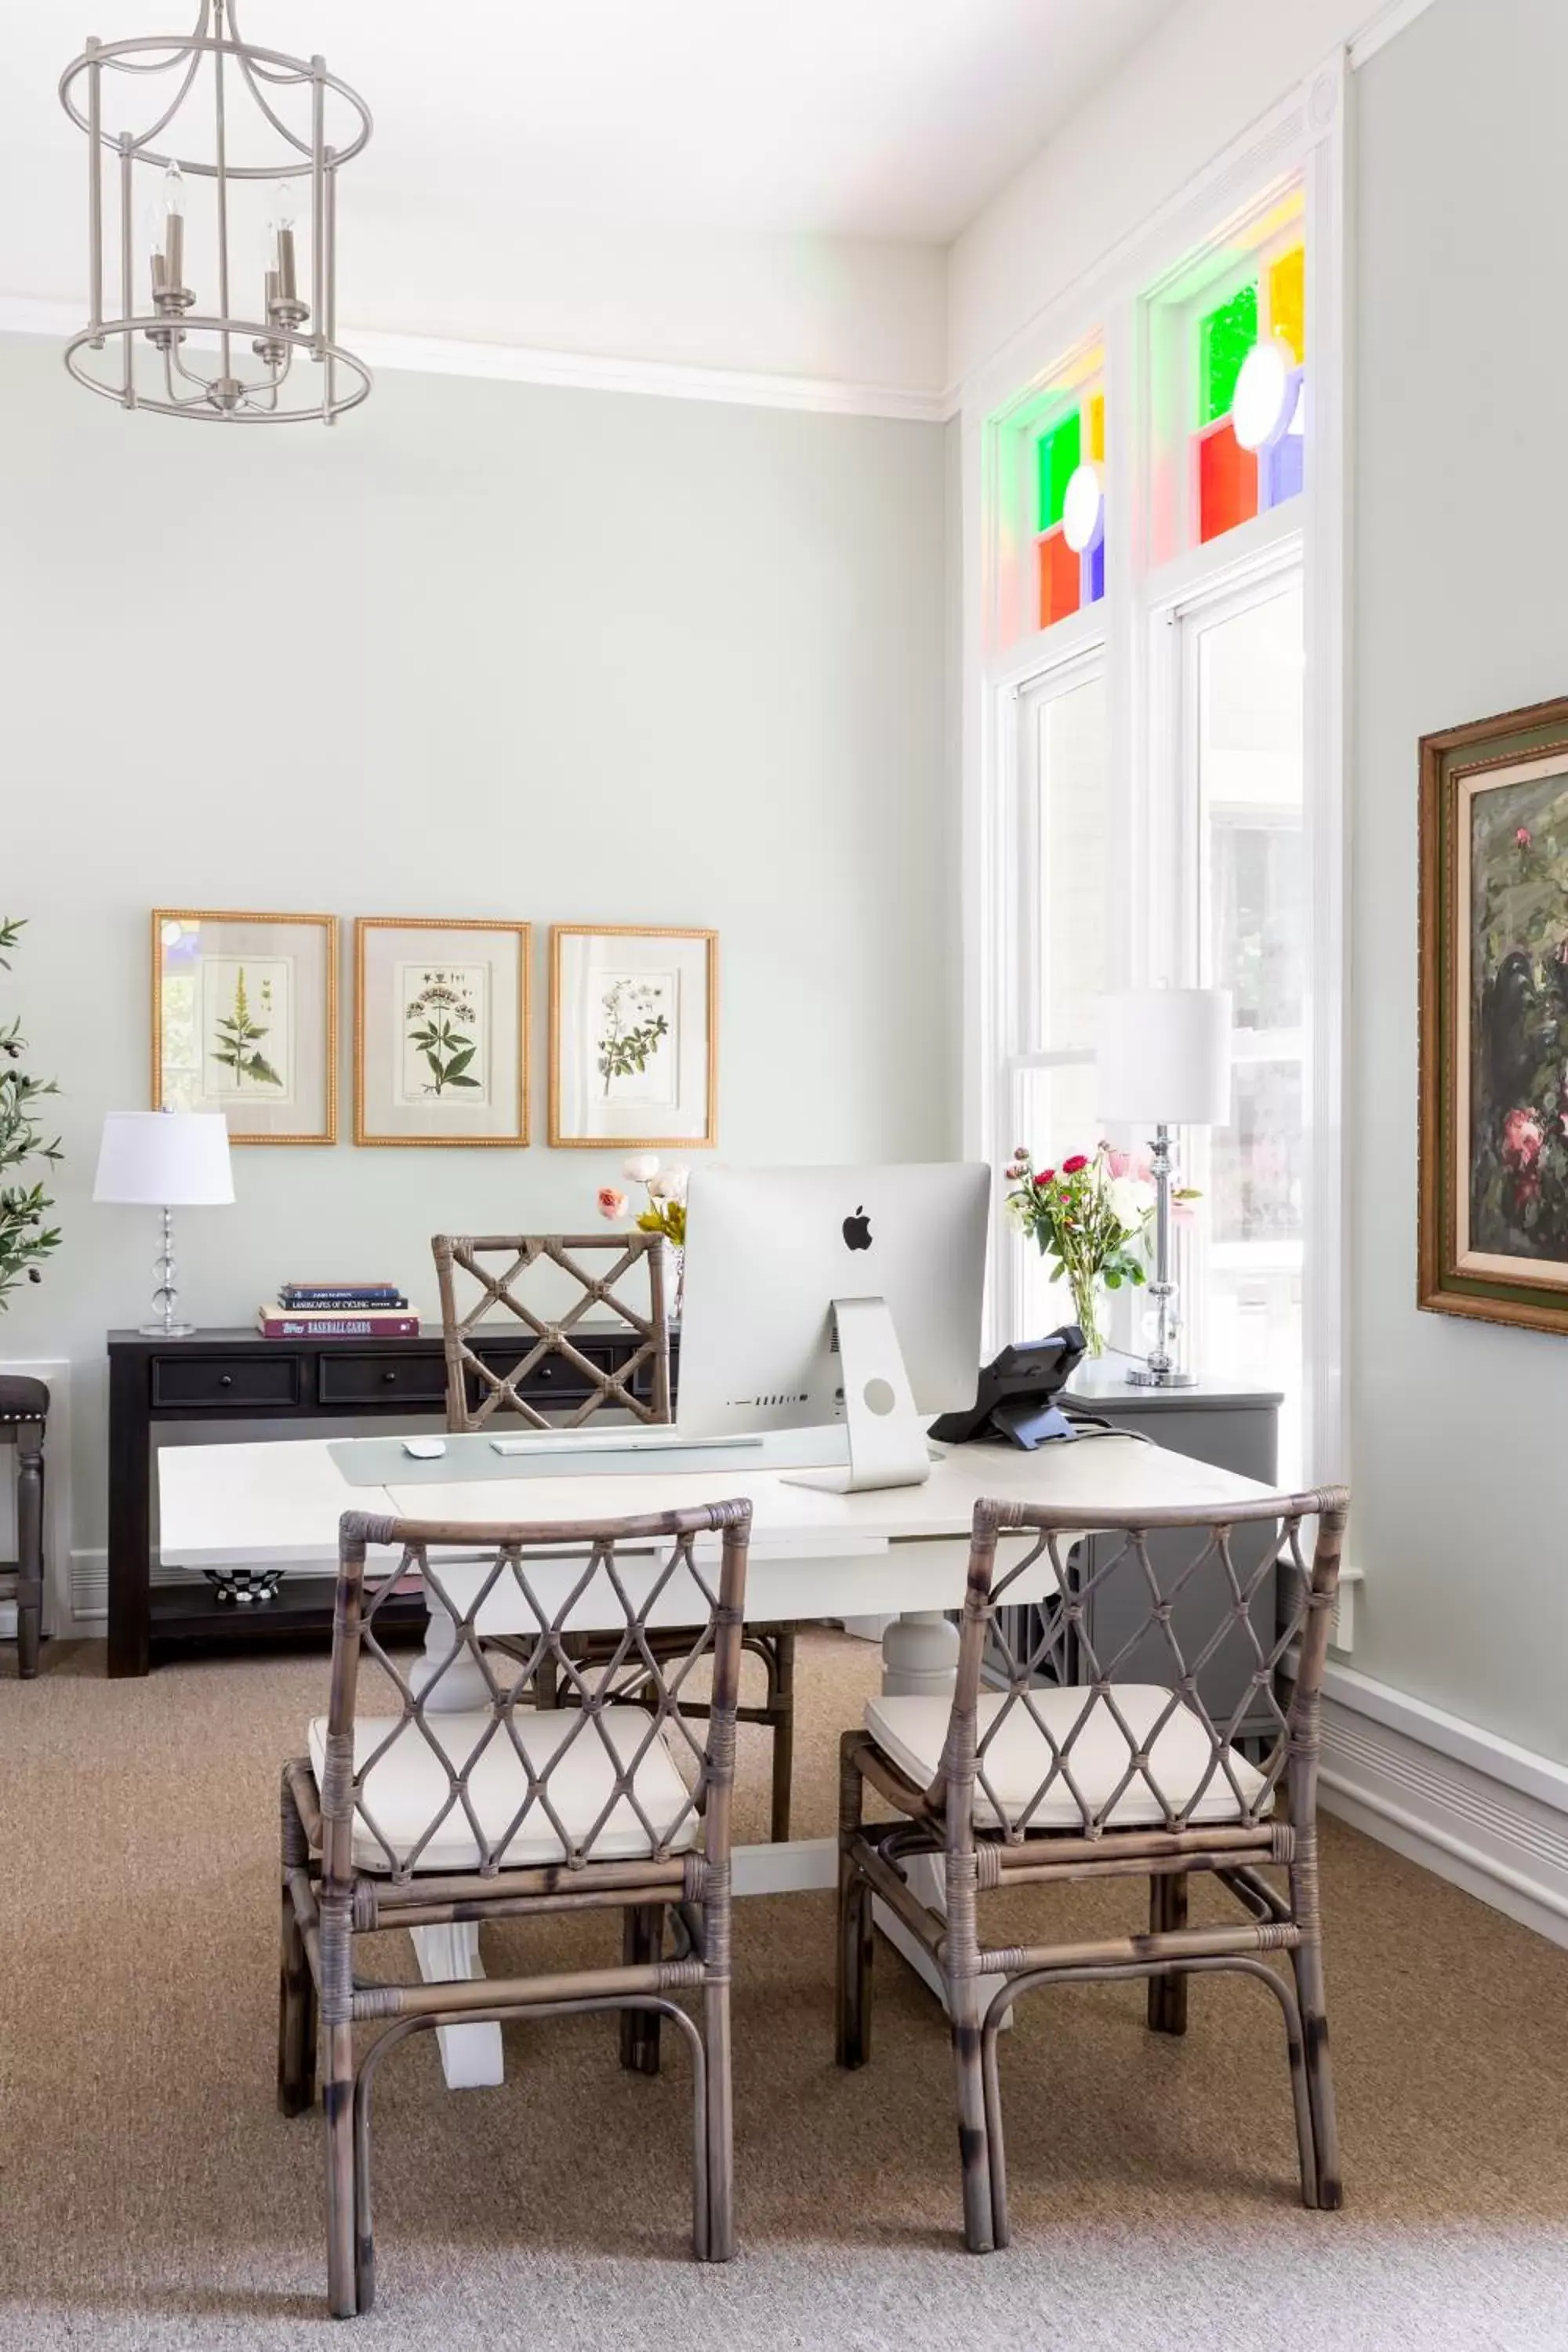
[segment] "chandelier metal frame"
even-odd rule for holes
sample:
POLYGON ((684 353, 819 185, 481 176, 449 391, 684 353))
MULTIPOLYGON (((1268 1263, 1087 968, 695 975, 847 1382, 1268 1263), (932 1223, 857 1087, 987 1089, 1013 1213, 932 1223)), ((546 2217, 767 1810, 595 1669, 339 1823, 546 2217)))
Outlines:
POLYGON ((143 36, 106 44, 91 37, 60 78, 60 103, 89 141, 89 320, 65 347, 65 365, 78 383, 122 406, 205 421, 255 424, 334 420, 366 399, 374 382, 367 365, 336 341, 336 177, 342 165, 361 154, 374 129, 369 107, 318 55, 306 60, 243 41, 231 0, 204 0, 192 34, 143 36), (197 310, 195 294, 183 283, 184 222, 172 223, 153 259, 152 310, 136 310, 134 217, 138 164, 161 171, 181 189, 185 177, 215 185, 218 302, 215 311, 197 310), (309 178, 310 285, 314 319, 297 280, 292 223, 276 227, 259 319, 236 316, 230 307, 230 184, 309 178), (174 95, 154 121, 140 134, 104 128, 104 73, 180 75, 174 95), (243 164, 228 160, 230 67, 285 149, 275 161, 243 164), (158 145, 190 96, 205 58, 212 59, 213 108, 211 156, 186 156, 158 145), (264 88, 310 88, 310 130, 307 139, 284 121, 264 88), (358 126, 342 147, 326 143, 326 103, 329 92, 351 108, 358 126), (217 338, 217 373, 201 373, 186 346, 193 333, 217 338), (120 309, 116 315, 105 309, 106 255, 118 243, 120 309), (285 399, 302 380, 295 366, 301 360, 321 367, 321 383, 307 401, 285 399), (117 342, 121 364, 95 371, 89 358, 117 342), (110 185, 118 178, 118 237, 105 218, 110 185), (137 369, 142 339, 156 355, 152 371, 137 369), (237 348, 247 342, 258 366, 246 375, 237 348), (116 172, 105 173, 105 154, 115 158, 116 172))

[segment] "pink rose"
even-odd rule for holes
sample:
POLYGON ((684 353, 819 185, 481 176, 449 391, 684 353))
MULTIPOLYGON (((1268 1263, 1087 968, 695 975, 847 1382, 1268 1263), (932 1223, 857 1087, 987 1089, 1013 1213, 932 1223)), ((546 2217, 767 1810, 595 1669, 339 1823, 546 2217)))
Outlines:
POLYGON ((601 1216, 610 1222, 616 1222, 624 1218, 627 1213, 628 1203, 626 1195, 611 1186, 599 1188, 597 1195, 597 1204, 601 1216))
POLYGON ((1527 850, 1532 845, 1532 835, 1530 829, 1521 825, 1516 831, 1516 844, 1521 850, 1527 850))
POLYGON ((1542 1125, 1534 1111, 1526 1108, 1517 1108, 1506 1115, 1503 1122, 1502 1152, 1505 1160, 1516 1170, 1526 1171, 1533 1169, 1539 1158, 1543 1139, 1542 1125))

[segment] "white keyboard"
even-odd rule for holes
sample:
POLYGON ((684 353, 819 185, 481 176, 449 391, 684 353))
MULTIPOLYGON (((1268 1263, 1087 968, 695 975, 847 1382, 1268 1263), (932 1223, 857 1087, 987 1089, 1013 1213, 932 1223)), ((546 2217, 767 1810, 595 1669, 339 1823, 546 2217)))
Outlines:
POLYGON ((674 1428, 622 1432, 581 1430, 576 1432, 542 1431, 524 1436, 513 1435, 490 1439, 490 1449, 500 1456, 532 1457, 546 1454, 660 1453, 665 1454, 704 1454, 715 1451, 763 1451, 765 1440, 762 1434, 730 1434, 703 1438, 689 1437, 674 1428))

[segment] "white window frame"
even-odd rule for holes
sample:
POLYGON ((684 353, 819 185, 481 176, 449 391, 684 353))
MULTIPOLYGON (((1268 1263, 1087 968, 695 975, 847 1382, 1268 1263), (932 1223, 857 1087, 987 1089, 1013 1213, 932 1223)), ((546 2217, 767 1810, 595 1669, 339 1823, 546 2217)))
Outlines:
MULTIPOLYGON (((963 1127, 966 1150, 1001 1170, 1023 1007, 1016 905, 1009 910, 1006 871, 1016 853, 1017 701, 1026 685, 1101 645, 1111 682, 1110 812, 1131 866, 1107 919, 1129 985, 1183 978, 1195 954, 1195 891, 1175 892, 1170 878, 1184 852, 1172 777, 1182 775, 1185 699, 1172 671, 1179 611, 1301 562, 1304 619, 1304 820, 1307 858, 1309 1239, 1303 1296, 1307 1472, 1315 1481, 1349 1475, 1342 1370, 1345 1306, 1342 1121, 1345 905, 1343 793, 1347 661, 1345 579, 1345 52, 1338 49, 1284 101, 1008 344, 963 387, 963 1127), (1150 478, 1151 297, 1277 194, 1300 182, 1307 249, 1308 470, 1301 496, 1151 570, 1139 487, 1150 478), (1102 338, 1107 428, 1107 583, 1102 603, 1000 652, 994 644, 1005 527, 995 490, 1006 473, 1003 437, 1070 354, 1102 338)), ((997 1216, 988 1314, 991 1338, 1012 1337, 1011 1240, 997 1216)))

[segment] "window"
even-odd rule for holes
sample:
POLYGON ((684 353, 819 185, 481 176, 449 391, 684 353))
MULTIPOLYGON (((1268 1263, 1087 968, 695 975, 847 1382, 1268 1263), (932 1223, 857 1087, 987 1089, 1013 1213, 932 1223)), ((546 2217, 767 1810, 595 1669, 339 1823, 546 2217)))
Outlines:
MULTIPOLYGON (((1183 1168, 1203 1196, 1179 1240, 1186 1360, 1197 1370, 1285 1391, 1280 1475, 1321 1479, 1342 1469, 1339 1359, 1340 698, 1342 690, 1342 154, 1339 80, 1320 74, 1269 132, 1279 174, 1237 211, 1230 171, 1218 168, 1104 265, 1091 285, 1097 322, 1075 346, 1077 290, 1033 330, 1043 365, 1020 386, 1022 339, 965 395, 985 583, 978 722, 965 743, 971 804, 969 1137, 1000 1171, 1019 1143, 1042 1165, 1099 1141, 1094 1060, 1098 997, 1122 985, 1204 982, 1234 996, 1233 1114, 1226 1128, 1179 1138, 1183 1168)), ((1047 1330, 1068 1313, 1029 1244, 999 1220, 989 1311, 997 1342, 1047 1330)), ((1112 1337, 1141 1349, 1140 1317, 1122 1302, 1112 1337)))
POLYGON ((1230 989, 1234 1001, 1232 1125, 1188 1141, 1187 1161, 1209 1204, 1190 1267, 1194 1352, 1213 1370, 1284 1390, 1280 1475, 1300 1475, 1300 1404, 1304 1390, 1302 1276, 1308 1131, 1303 1021, 1309 982, 1304 877, 1303 615, 1300 573, 1295 567, 1184 614, 1184 671, 1194 740, 1188 772, 1196 823, 1198 975, 1204 983, 1230 989))

